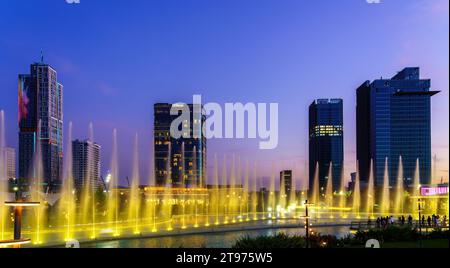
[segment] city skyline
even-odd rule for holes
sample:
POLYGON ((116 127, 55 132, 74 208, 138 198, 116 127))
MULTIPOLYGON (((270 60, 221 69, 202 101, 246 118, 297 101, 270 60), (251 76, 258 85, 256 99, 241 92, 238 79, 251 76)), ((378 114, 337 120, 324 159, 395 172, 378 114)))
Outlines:
MULTIPOLYGON (((440 90, 443 96, 437 96, 432 105, 432 155, 437 155, 442 176, 448 180, 448 74, 448 61, 443 60, 448 53, 445 49, 435 51, 436 55, 430 52, 426 55, 436 56, 428 60, 420 57, 414 59, 412 51, 403 57, 406 57, 395 64, 366 64, 371 66, 351 73, 348 66, 338 73, 347 75, 331 76, 341 90, 321 91, 324 85, 317 81, 320 71, 313 65, 307 73, 314 78, 304 75, 297 81, 291 73, 303 70, 304 66, 296 66, 290 61, 292 69, 282 69, 284 74, 273 75, 277 78, 270 81, 271 86, 261 86, 266 78, 253 76, 242 77, 235 72, 228 74, 220 72, 215 75, 216 80, 209 78, 202 81, 199 76, 205 68, 198 68, 194 71, 188 72, 194 76, 185 75, 180 68, 171 74, 169 65, 162 65, 174 80, 181 77, 179 84, 159 82, 167 89, 173 85, 174 90, 157 90, 148 85, 148 90, 153 97, 149 97, 146 92, 142 90, 130 95, 129 104, 120 105, 124 95, 133 90, 126 87, 126 82, 130 83, 135 78, 134 74, 121 78, 106 76, 107 68, 113 73, 121 70, 113 67, 106 68, 107 59, 102 64, 106 70, 91 70, 105 81, 92 83, 94 91, 82 81, 93 81, 79 65, 83 58, 77 64, 72 61, 78 54, 62 47, 55 47, 41 40, 40 45, 20 45, 28 51, 20 54, 7 42, 0 42, 1 51, 6 51, 5 58, 9 64, 0 66, 2 75, 0 87, 7 90, 6 98, 1 99, 0 108, 5 110, 7 118, 7 136, 8 146, 16 147, 17 127, 16 121, 17 89, 10 86, 16 83, 17 74, 25 71, 32 59, 38 59, 39 51, 42 47, 47 62, 55 66, 58 71, 58 77, 65 86, 65 129, 69 121, 74 121, 74 138, 85 139, 88 135, 88 124, 93 121, 96 140, 106 149, 102 156, 102 165, 106 170, 110 159, 112 128, 118 129, 121 168, 121 179, 131 174, 130 157, 134 133, 138 132, 143 143, 141 151, 141 166, 144 182, 149 170, 152 121, 152 103, 188 101, 193 93, 201 93, 211 101, 223 102, 230 100, 235 102, 278 101, 280 105, 280 145, 278 149, 262 153, 253 141, 209 141, 208 163, 213 163, 212 158, 216 152, 220 156, 224 153, 230 154, 235 152, 244 159, 257 160, 262 168, 269 162, 277 161, 276 173, 283 169, 294 169, 294 178, 302 180, 302 187, 307 179, 307 132, 301 130, 307 128, 307 106, 303 102, 310 102, 314 99, 340 97, 344 99, 344 111, 345 155, 347 175, 355 169, 355 112, 356 88, 369 77, 385 76, 390 77, 405 66, 420 66, 424 77, 431 78, 433 82, 432 89, 440 90), (219 84, 225 79, 236 80, 236 82, 227 85, 232 87, 231 95, 225 91, 221 94, 216 92, 228 87, 219 84), (237 94, 244 86, 260 92, 256 94, 244 91, 241 98, 237 94), (301 89, 293 95, 298 99, 291 100, 286 96, 294 88, 301 89), (87 96, 74 96, 80 87, 89 88, 81 91, 87 96), (317 90, 313 95, 307 92, 316 89, 308 89, 317 82, 317 90), (298 118, 298 113, 291 115, 292 108, 303 115, 304 119, 298 118), (85 102, 80 97, 93 98, 93 103, 85 102), (291 77, 289 86, 282 81, 285 77, 291 77), (296 126, 293 134, 287 126, 296 126), (207 91, 215 85, 213 93, 207 91), (187 91, 182 87, 185 81, 187 91), (14 68, 6 70, 11 64, 14 68), (8 75, 15 71, 15 76, 8 75), (139 102, 137 98, 146 100, 139 102), (82 103, 86 107, 79 107, 82 103), (303 83, 302 79, 309 83, 303 83)), ((383 8, 356 4, 365 13, 387 12, 388 18, 390 13, 383 8)), ((439 47, 438 40, 442 41, 441 36, 431 44, 414 43, 416 47, 410 49, 419 51, 428 48, 439 47)), ((275 61, 275 67, 266 69, 246 63, 247 68, 253 66, 259 75, 278 70, 280 62, 275 61)), ((180 58, 187 57, 185 67, 197 61, 183 53, 180 58)), ((115 53, 123 58, 119 45, 115 45, 111 55, 115 53)), ((271 176, 269 168, 263 168, 261 176, 267 177, 271 176)), ((160 61, 166 59, 176 64, 177 59, 161 57, 160 61)), ((253 60, 266 53, 261 52, 252 55, 253 60)), ((447 30, 444 36, 448 37, 448 26, 445 22, 442 28, 447 30)), ((394 52, 395 47, 387 50, 386 57, 394 52)), ((331 61, 337 57, 330 57, 330 61, 323 59, 318 61, 323 63, 331 61)), ((213 64, 207 59, 203 58, 201 62, 205 64, 213 64)), ((408 9, 401 4, 388 3, 398 7, 408 9)), ((146 69, 141 61, 140 75, 146 69)), ((294 34, 288 31, 284 35, 285 39, 294 34)), ((261 49, 270 49, 270 46, 256 46, 261 49)), ((448 11, 444 11, 441 15, 448 18, 448 11)), ((271 17, 280 24, 280 17, 271 17)), ((62 6, 60 8, 72 12, 68 7, 62 6)), ((424 39, 432 34, 422 33, 424 39)), ((314 4, 307 4, 307 8, 314 8, 314 4)), ((448 46, 448 41, 444 41, 443 47, 448 46)), ((233 55, 233 50, 229 50, 227 54, 233 55)), ((338 64, 343 64, 345 60, 341 59, 338 64)), ((20 3, 15 5, 9 8, 19 7, 20 3)), ((119 8, 114 3, 111 8, 119 8)), ((99 62, 103 62, 100 58, 94 58, 99 62)), ((357 64, 352 61, 352 69, 357 64)), ((148 51, 141 47, 141 52, 148 51)), ((327 77, 332 72, 328 69, 327 77)), ((90 49, 87 54, 94 52, 90 49)), ((221 54, 217 51, 210 53, 221 54)), ((347 43, 340 43, 341 47, 347 43)), ((432 20, 438 18, 426 18, 432 20)), ((370 25, 376 30, 376 26, 370 25)), ((296 53, 293 49, 290 53, 296 53)), ((20 28, 21 24, 15 25, 20 28)), ((303 48, 299 45, 298 50, 303 48)), ((87 29, 83 28, 82 33, 87 29)))

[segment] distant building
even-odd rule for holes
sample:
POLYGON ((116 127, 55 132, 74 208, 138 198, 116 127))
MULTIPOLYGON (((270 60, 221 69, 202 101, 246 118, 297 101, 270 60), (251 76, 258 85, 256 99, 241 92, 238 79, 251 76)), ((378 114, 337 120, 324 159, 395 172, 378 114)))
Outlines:
POLYGON ((101 149, 100 145, 89 140, 82 141, 78 140, 72 142, 73 171, 74 177, 74 185, 76 189, 81 189, 89 183, 89 187, 98 188, 101 184, 101 180, 100 176, 101 168, 100 157, 101 149))
POLYGON ((63 153, 63 86, 57 81, 57 72, 49 65, 41 62, 30 65, 30 74, 25 74, 19 75, 18 93, 19 127, 19 178, 29 180, 32 174, 33 155, 37 150, 37 145, 41 143, 41 154, 43 166, 43 186, 47 191, 56 192, 61 184, 62 163, 63 153))
POLYGON ((14 148, 5 147, 5 158, 6 175, 8 179, 15 178, 16 178, 16 152, 14 148))
MULTIPOLYGON (((189 133, 183 133, 183 136, 177 139, 170 136, 170 127, 174 119, 178 118, 179 115, 170 115, 172 104, 164 103, 158 103, 154 105, 154 142, 155 180, 157 186, 163 186, 169 183, 174 187, 205 187, 206 149, 206 138, 202 133, 202 128, 205 118, 201 111, 202 107, 199 107, 200 112, 195 112, 192 104, 187 105, 190 111, 190 129, 189 133), (169 163, 171 173, 170 182, 167 182, 167 169, 169 163), (183 157, 182 149, 184 143, 184 170, 182 166, 183 157), (197 138, 194 134, 194 128, 199 135, 197 138), (168 160, 169 152, 170 147, 170 158, 168 160)), ((189 122, 183 122, 184 125, 189 122)))
POLYGON ((379 79, 372 82, 366 80, 357 90, 357 106, 356 110, 357 128, 357 157, 359 161, 360 181, 367 182, 369 175, 371 158, 374 164, 375 185, 382 185, 384 174, 385 159, 388 158, 388 168, 391 186, 395 185, 397 176, 400 155, 403 163, 404 177, 407 184, 411 184, 413 179, 416 166, 416 160, 419 159, 420 165, 420 184, 429 184, 431 180, 431 97, 439 91, 430 91, 431 83, 430 79, 420 79, 419 68, 406 68, 390 79, 379 79))
POLYGON ((284 186, 284 193, 289 197, 290 193, 291 195, 293 179, 292 174, 292 170, 284 170, 280 172, 280 187, 283 186, 284 186))
POLYGON ((317 163, 319 167, 319 189, 321 193, 325 190, 327 183, 330 164, 332 162, 332 169, 333 189, 339 189, 344 158, 343 141, 343 103, 342 99, 317 99, 309 106, 309 189, 312 190, 317 163))

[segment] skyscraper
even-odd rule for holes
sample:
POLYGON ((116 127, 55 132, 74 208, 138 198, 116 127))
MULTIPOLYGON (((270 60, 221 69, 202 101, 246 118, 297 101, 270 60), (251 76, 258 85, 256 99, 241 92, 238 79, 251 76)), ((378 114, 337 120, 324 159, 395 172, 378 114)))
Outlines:
POLYGON ((391 186, 395 184, 399 163, 399 157, 402 156, 404 175, 407 185, 413 181, 417 158, 420 164, 420 183, 429 184, 431 180, 431 103, 430 98, 439 91, 430 91, 431 83, 430 79, 420 79, 420 69, 410 67, 403 70, 390 79, 378 79, 371 82, 366 80, 357 90, 357 106, 356 110, 357 130, 357 156, 362 181, 368 181, 371 159, 373 159, 375 180, 376 185, 381 185, 383 181, 385 161, 388 158, 388 168, 391 186))
POLYGON ((56 69, 42 62, 31 64, 30 69, 30 74, 25 74, 19 75, 18 94, 19 116, 19 178, 30 180, 33 157, 37 144, 41 144, 43 171, 43 187, 48 191, 57 191, 61 181, 63 149, 63 86, 58 82, 56 69))
POLYGON ((312 190, 316 166, 319 165, 319 191, 323 193, 327 184, 330 163, 332 163, 332 169, 333 189, 339 189, 344 156, 343 149, 343 103, 342 99, 318 99, 313 102, 309 108, 309 189, 312 190))
POLYGON ((15 178, 16 178, 16 152, 14 148, 6 147, 5 150, 5 155, 4 160, 5 158, 6 175, 8 179, 15 178))
POLYGON ((73 171, 74 177, 74 185, 76 189, 81 189, 88 184, 92 188, 98 188, 100 184, 100 174, 101 170, 100 155, 101 149, 100 145, 96 143, 89 140, 82 141, 78 140, 72 142, 73 171))
POLYGON ((281 192, 285 192, 284 193, 286 196, 286 204, 288 204, 289 198, 291 195, 293 189, 292 188, 292 170, 284 170, 280 172, 280 193, 281 192), (283 185, 284 187, 284 191, 281 188, 283 185))
POLYGON ((186 105, 190 111, 190 122, 183 122, 186 126, 189 125, 189 133, 185 133, 179 138, 172 137, 170 133, 170 127, 173 120, 179 117, 179 115, 171 115, 170 112, 174 104, 162 103, 158 103, 154 105, 154 155, 155 177, 156 185, 161 186, 171 183, 173 187, 205 187, 206 153, 206 137, 204 137, 201 130, 206 117, 202 113, 202 107, 198 107, 199 112, 195 110, 193 104, 186 105), (171 175, 170 182, 166 182, 167 174, 167 167, 170 166, 171 175), (183 157, 185 165, 183 170, 182 166, 183 157), (169 147, 170 149, 170 159, 168 159, 169 155, 169 147), (184 145, 184 158, 183 155, 183 143, 184 145), (198 136, 194 135, 198 132, 198 136))

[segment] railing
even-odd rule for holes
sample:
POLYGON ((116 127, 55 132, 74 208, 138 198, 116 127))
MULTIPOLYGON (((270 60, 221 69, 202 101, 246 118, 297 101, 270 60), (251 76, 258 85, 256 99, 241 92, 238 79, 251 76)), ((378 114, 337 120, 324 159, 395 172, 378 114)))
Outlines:
POLYGON ((398 227, 405 226, 409 226, 413 228, 417 228, 421 227, 423 230, 427 232, 428 230, 439 229, 449 229, 449 226, 447 222, 445 225, 442 223, 435 224, 431 223, 430 226, 427 222, 423 223, 420 227, 420 220, 416 220, 412 222, 408 222, 402 223, 398 221, 397 221, 392 224, 393 223, 382 225, 384 224, 377 224, 377 222, 372 220, 370 223, 367 221, 355 221, 351 222, 350 226, 350 230, 362 230, 377 229, 381 229, 386 228, 392 226, 400 226, 398 227))

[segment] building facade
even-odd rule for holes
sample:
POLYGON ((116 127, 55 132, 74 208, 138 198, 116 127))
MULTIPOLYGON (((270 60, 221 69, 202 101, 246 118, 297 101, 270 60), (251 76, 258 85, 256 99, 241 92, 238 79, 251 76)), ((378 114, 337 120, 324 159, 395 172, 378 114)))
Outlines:
POLYGON ((4 152, 4 156, 6 171, 6 178, 9 179, 16 178, 17 174, 16 173, 16 151, 14 148, 6 147, 4 152))
POLYGON ((91 188, 97 189, 101 184, 100 171, 101 173, 101 166, 100 157, 101 149, 100 145, 96 143, 89 140, 79 141, 81 140, 76 140, 72 142, 72 144, 74 185, 77 190, 81 189, 87 185, 91 188))
POLYGON ((342 172, 344 158, 343 139, 343 99, 317 99, 309 106, 309 189, 312 190, 316 168, 318 165, 319 185, 320 194, 324 192, 327 184, 330 165, 332 163, 332 175, 333 189, 339 189, 342 172))
POLYGON ((285 204, 285 206, 290 205, 290 201, 291 196, 293 193, 293 181, 292 170, 284 170, 280 172, 280 200, 281 198, 285 199, 281 203, 281 204, 285 204), (282 194, 286 195, 283 198, 282 194))
POLYGON ((361 181, 367 182, 370 170, 370 163, 373 158, 373 168, 376 185, 382 185, 384 176, 385 162, 387 158, 390 185, 395 186, 398 171, 400 155, 402 159, 404 179, 407 185, 412 184, 417 162, 419 162, 420 184, 429 184, 431 180, 431 97, 439 91, 430 91, 431 83, 430 79, 420 79, 420 71, 418 67, 402 69, 403 70, 390 79, 379 79, 372 82, 366 80, 357 90, 357 105, 356 110, 357 132, 357 156, 361 181))
POLYGON ((205 118, 202 111, 202 107, 197 107, 191 104, 186 104, 182 107, 178 104, 158 103, 154 105, 154 152, 155 182, 157 186, 163 186, 170 184, 174 187, 205 187, 206 157, 206 137, 203 136, 202 129, 205 118), (190 122, 183 121, 182 124, 189 127, 189 131, 185 133, 179 138, 175 138, 171 136, 170 129, 171 123, 180 116, 182 108, 189 108, 189 115, 190 122), (179 109, 178 115, 170 115, 171 108, 179 109), (170 171, 170 176, 167 175, 170 171))
POLYGON ((42 62, 36 63, 30 65, 30 74, 25 74, 19 75, 18 93, 19 115, 19 177, 30 183, 33 178, 33 157, 36 151, 40 151, 41 155, 35 159, 42 159, 43 181, 43 186, 44 190, 53 192, 58 190, 61 184, 62 163, 63 153, 63 86, 58 82, 56 70, 49 65, 42 62), (40 150, 36 147, 41 144, 40 150))

